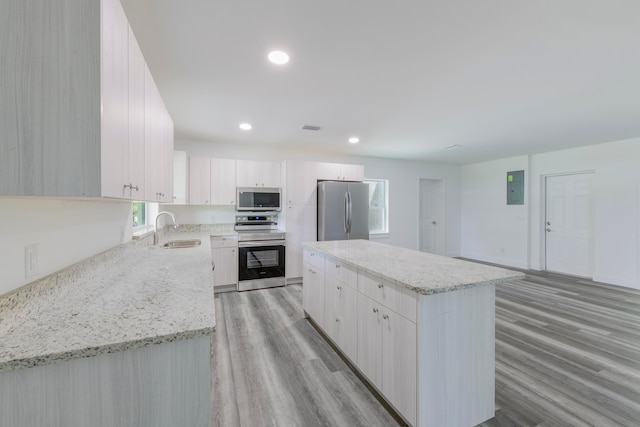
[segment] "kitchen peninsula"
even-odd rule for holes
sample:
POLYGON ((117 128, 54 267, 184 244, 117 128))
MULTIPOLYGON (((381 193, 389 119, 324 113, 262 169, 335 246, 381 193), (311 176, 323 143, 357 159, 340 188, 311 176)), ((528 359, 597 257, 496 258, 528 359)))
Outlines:
POLYGON ((185 425, 208 426, 210 415, 210 340, 215 328, 214 300, 211 263, 210 236, 229 231, 220 227, 195 225, 166 230, 158 245, 150 245, 151 236, 124 244, 39 280, 0 299, 0 425, 15 426, 53 425, 80 426, 146 425, 163 426, 185 425), (187 248, 168 249, 162 246, 167 241, 200 240, 200 245, 187 248))
POLYGON ((410 425, 425 426, 474 426, 493 417, 495 410, 495 284, 522 278, 524 274, 508 270, 363 240, 348 240, 304 243, 303 307, 311 319, 410 425))

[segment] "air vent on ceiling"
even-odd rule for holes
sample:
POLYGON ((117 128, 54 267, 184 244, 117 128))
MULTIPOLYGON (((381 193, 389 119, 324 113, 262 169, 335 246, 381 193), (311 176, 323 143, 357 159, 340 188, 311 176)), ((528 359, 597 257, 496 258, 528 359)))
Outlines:
POLYGON ((310 125, 303 125, 301 129, 306 130, 314 131, 318 131, 322 128, 320 126, 310 125))

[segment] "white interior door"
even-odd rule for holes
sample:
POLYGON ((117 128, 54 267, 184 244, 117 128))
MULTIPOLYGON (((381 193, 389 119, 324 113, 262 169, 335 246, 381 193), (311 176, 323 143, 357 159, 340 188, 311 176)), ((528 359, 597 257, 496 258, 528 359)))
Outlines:
POLYGON ((419 247, 421 251, 444 255, 445 240, 444 225, 444 182, 441 180, 421 179, 419 187, 420 194, 419 231, 419 247))
POLYGON ((545 247, 546 257, 546 270, 584 277, 592 277, 593 265, 592 247, 593 243, 593 221, 592 180, 593 174, 589 173, 546 177, 545 247))

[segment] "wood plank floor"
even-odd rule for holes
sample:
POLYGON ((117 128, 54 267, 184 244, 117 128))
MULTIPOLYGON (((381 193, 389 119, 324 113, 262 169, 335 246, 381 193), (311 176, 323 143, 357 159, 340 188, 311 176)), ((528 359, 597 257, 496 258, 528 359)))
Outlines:
MULTIPOLYGON (((528 271, 527 278, 496 287, 496 417, 484 423, 482 427, 523 426, 640 426, 640 292, 629 289, 553 274, 528 271)), ((212 344, 212 426, 397 426, 397 422, 303 316, 301 285, 240 293, 219 294, 216 298, 217 325, 212 344)))

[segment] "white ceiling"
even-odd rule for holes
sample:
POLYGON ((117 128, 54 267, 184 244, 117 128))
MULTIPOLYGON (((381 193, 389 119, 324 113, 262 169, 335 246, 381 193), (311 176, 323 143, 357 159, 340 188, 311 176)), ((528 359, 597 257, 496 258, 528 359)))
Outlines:
POLYGON ((255 145, 259 144, 349 154, 464 164, 530 153, 543 152, 640 136, 640 0, 320 0, 122 0, 123 6, 175 124, 177 138, 255 145), (292 62, 280 68, 269 63, 265 55, 274 48, 288 51, 292 62), (254 124, 251 132, 239 131, 238 124, 244 121, 254 124), (318 133, 299 129, 306 124, 322 126, 318 133), (353 134, 362 138, 357 146, 346 143, 353 134), (462 149, 446 151, 441 148, 454 144, 463 145, 462 149))

